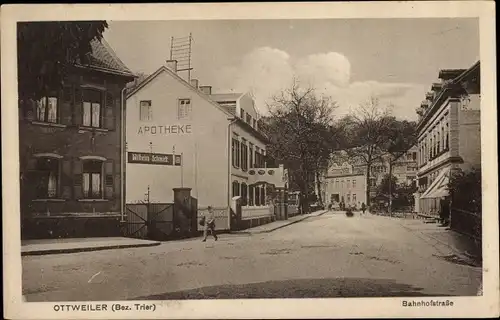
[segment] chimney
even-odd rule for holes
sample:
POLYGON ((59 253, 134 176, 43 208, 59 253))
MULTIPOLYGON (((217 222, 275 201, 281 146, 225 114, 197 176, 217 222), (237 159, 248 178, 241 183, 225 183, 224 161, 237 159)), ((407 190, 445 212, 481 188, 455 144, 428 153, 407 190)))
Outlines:
POLYGON ((176 73, 177 73, 177 60, 167 60, 166 63, 166 67, 172 71, 176 73))
POLYGON ((191 79, 190 82, 191 86, 192 86, 197 89, 198 89, 198 80, 196 79, 191 79))
POLYGON ((201 86, 199 87, 202 92, 207 95, 211 95, 212 93, 212 87, 210 86, 201 86))

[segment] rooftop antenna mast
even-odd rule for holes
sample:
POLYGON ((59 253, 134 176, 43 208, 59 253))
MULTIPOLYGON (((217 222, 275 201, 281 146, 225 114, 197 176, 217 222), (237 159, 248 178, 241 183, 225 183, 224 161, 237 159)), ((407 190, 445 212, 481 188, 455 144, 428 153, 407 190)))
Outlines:
POLYGON ((171 37, 170 60, 177 60, 177 71, 187 71, 188 75, 188 81, 192 80, 191 79, 191 72, 193 69, 191 63, 191 58, 193 38, 191 33, 186 37, 171 37))

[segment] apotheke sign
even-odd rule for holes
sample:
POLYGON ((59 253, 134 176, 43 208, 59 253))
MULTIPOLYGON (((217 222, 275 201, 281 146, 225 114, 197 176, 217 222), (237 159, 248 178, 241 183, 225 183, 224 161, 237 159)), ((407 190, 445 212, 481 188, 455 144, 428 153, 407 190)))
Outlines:
POLYGON ((182 160, 180 155, 166 154, 150 153, 146 153, 128 152, 128 163, 148 164, 161 165, 180 166, 182 160))

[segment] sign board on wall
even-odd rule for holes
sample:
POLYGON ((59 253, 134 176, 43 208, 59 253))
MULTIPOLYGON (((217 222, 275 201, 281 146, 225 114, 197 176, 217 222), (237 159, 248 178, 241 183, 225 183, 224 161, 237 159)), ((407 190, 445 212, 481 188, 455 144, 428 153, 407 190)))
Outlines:
POLYGON ((181 166, 181 155, 166 154, 152 153, 148 153, 128 152, 128 163, 149 164, 160 165, 181 166))
POLYGON ((192 126, 193 125, 189 124, 177 125, 160 125, 146 126, 142 126, 138 127, 137 135, 159 135, 182 134, 192 134, 192 126))

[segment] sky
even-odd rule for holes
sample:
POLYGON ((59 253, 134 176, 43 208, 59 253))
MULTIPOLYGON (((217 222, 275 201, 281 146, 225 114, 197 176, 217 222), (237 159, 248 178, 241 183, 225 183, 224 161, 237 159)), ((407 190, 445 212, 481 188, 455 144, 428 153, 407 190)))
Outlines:
POLYGON ((255 94, 257 110, 265 115, 271 97, 290 86, 295 77, 303 87, 314 87, 317 93, 329 96, 338 105, 333 114, 339 117, 348 113, 372 96, 379 98, 381 105, 392 105, 392 112, 398 118, 416 120, 415 110, 425 98, 425 94, 437 80, 439 70, 455 68, 466 69, 479 60, 479 27, 477 18, 417 18, 413 19, 334 19, 312 20, 231 20, 191 21, 110 21, 104 36, 120 58, 133 72, 152 73, 165 63, 170 57, 170 37, 186 37, 191 33, 193 37, 192 54, 192 78, 199 79, 200 85, 211 85, 215 93, 251 91, 255 94))

